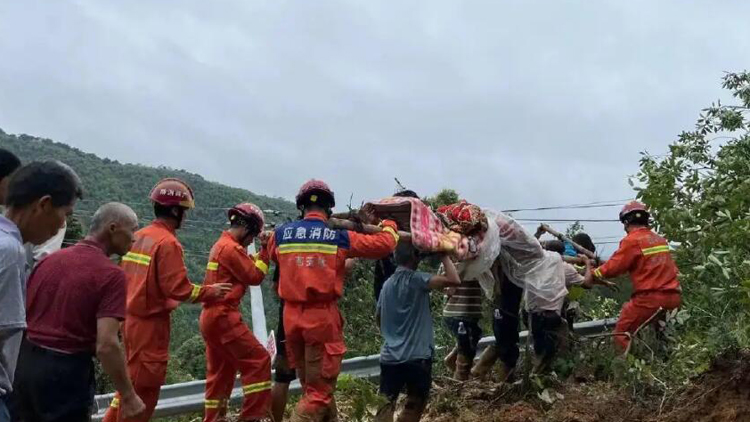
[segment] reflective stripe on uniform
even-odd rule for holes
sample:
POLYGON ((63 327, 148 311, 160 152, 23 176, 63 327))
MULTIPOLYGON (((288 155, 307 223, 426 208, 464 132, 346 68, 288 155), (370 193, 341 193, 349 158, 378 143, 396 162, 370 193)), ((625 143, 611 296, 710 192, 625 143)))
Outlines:
POLYGON ((123 255, 122 261, 126 262, 130 262, 141 265, 150 266, 151 257, 149 255, 132 252, 128 252, 124 257, 123 255))
POLYGON ((604 278, 599 268, 598 268, 594 270, 593 275, 598 278, 602 279, 604 278))
POLYGON ((193 302, 195 302, 199 295, 201 290, 201 286, 193 284, 192 292, 188 301, 193 302))
POLYGON ((301 253, 313 253, 336 254, 339 248, 335 245, 316 243, 291 243, 278 246, 278 254, 301 253))
POLYGON ((391 227, 388 226, 383 228, 383 231, 386 232, 390 233, 394 238, 397 244, 399 241, 400 237, 396 231, 391 227))
POLYGON ((642 249, 643 256, 647 256, 660 253, 666 253, 670 252, 669 246, 667 245, 659 245, 661 246, 656 246, 648 248, 642 249))
POLYGON ((244 395, 249 395, 265 391, 270 390, 272 384, 270 380, 263 382, 242 386, 244 395))
POLYGON ((217 409, 220 407, 222 400, 216 400, 206 399, 204 403, 205 408, 208 409, 217 409))
POLYGON ((217 271, 219 266, 218 262, 212 261, 207 264, 207 270, 212 271, 217 271))
POLYGON ((113 398, 110 404, 110 407, 113 408, 119 408, 120 401, 119 398, 115 397, 116 398, 113 398))
POLYGON ((255 260, 255 266, 264 274, 268 274, 268 269, 269 271, 268 265, 264 262, 260 260, 255 260))

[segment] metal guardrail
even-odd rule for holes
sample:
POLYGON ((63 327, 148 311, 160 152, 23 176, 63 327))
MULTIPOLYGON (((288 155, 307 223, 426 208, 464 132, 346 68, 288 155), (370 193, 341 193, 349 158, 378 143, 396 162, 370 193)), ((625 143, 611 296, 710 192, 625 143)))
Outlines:
MULTIPOLYGON (((204 402, 205 380, 182 383, 162 386, 158 404, 154 413, 154 417, 164 417, 192 413, 202 412, 204 408, 204 402)), ((380 354, 343 360, 341 373, 357 378, 370 379, 376 379, 380 374, 380 354)), ((616 319, 605 319, 578 323, 574 324, 574 331, 581 335, 588 335, 601 333, 616 323, 616 319)), ((93 421, 101 421, 114 395, 115 394, 96 395, 95 401, 99 410, 93 417, 93 421)), ((243 397, 241 385, 238 380, 232 393, 230 401, 234 403, 239 403, 243 397)), ((489 336, 481 339, 479 343, 480 350, 495 343, 495 337, 489 336)), ((298 381, 294 381, 290 386, 290 392, 298 393, 302 390, 298 381)), ((528 331, 523 331, 518 334, 523 341, 528 335, 528 331)))

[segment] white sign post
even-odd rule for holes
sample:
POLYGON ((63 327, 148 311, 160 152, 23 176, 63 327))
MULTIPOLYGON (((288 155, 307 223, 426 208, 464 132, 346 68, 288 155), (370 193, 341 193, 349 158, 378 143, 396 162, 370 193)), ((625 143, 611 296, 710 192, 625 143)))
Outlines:
MULTIPOLYGON (((252 324, 253 332, 257 340, 263 345, 267 345, 268 336, 262 292, 261 286, 250 286, 251 308, 252 324)), ((255 254, 255 245, 251 243, 248 247, 248 252, 251 256, 255 254)))

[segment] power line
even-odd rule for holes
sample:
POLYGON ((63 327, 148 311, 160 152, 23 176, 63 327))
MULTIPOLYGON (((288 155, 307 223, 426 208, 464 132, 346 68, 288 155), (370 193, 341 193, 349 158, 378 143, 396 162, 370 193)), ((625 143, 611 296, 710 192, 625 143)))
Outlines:
POLYGON ((622 205, 626 202, 632 200, 632 198, 604 201, 599 201, 587 203, 575 204, 559 206, 550 206, 530 208, 509 209, 501 211, 506 213, 510 212, 533 211, 551 210, 574 209, 596 208, 607 207, 614 207, 622 205))
POLYGON ((619 222, 619 219, 561 219, 539 218, 513 218, 517 221, 528 222, 567 222, 572 223, 577 222, 602 223, 619 222))

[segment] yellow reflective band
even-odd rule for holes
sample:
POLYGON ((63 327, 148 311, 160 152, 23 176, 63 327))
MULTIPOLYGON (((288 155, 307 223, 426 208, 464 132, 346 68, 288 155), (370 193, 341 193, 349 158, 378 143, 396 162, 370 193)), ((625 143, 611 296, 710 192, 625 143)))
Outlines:
POLYGON ((394 238, 397 244, 399 241, 400 237, 396 231, 391 227, 384 227, 382 231, 387 232, 391 234, 394 238))
POLYGON ((270 390, 272 385, 271 381, 265 381, 267 382, 262 382, 254 384, 243 386, 243 391, 244 395, 249 395, 254 394, 265 391, 270 390))
POLYGON ((207 400, 209 399, 205 400, 205 408, 208 409, 217 409, 220 407, 221 401, 222 400, 207 400))
POLYGON ((127 262, 131 262, 136 264, 148 266, 150 265, 151 257, 147 255, 132 252, 128 252, 124 257, 123 255, 122 261, 127 262))
POLYGON ((599 268, 597 268, 593 273, 595 277, 602 279, 604 278, 599 268))
POLYGON ((228 399, 205 399, 204 402, 204 407, 207 409, 222 409, 227 407, 228 405, 228 399))
POLYGON ((191 302, 195 302, 197 299, 199 295, 201 290, 201 286, 193 284, 193 286, 191 294, 189 299, 187 299, 191 302))
POLYGON ((305 244, 299 243, 291 243, 289 244, 285 244, 278 247, 279 254, 300 253, 313 253, 332 254, 336 254, 339 248, 335 245, 315 243, 309 243, 305 244))
POLYGON ((212 261, 207 264, 207 270, 212 271, 217 271, 219 266, 218 262, 216 262, 212 261))
POLYGON ((269 271, 268 265, 264 262, 260 260, 256 260, 255 262, 255 266, 264 274, 268 274, 268 269, 269 271))
POLYGON ((117 409, 115 408, 119 408, 120 401, 119 398, 116 397, 112 399, 110 406, 111 407, 117 409))
POLYGON ((643 256, 647 256, 660 253, 666 253, 670 252, 669 246, 667 245, 662 245, 658 246, 642 249, 643 256))

